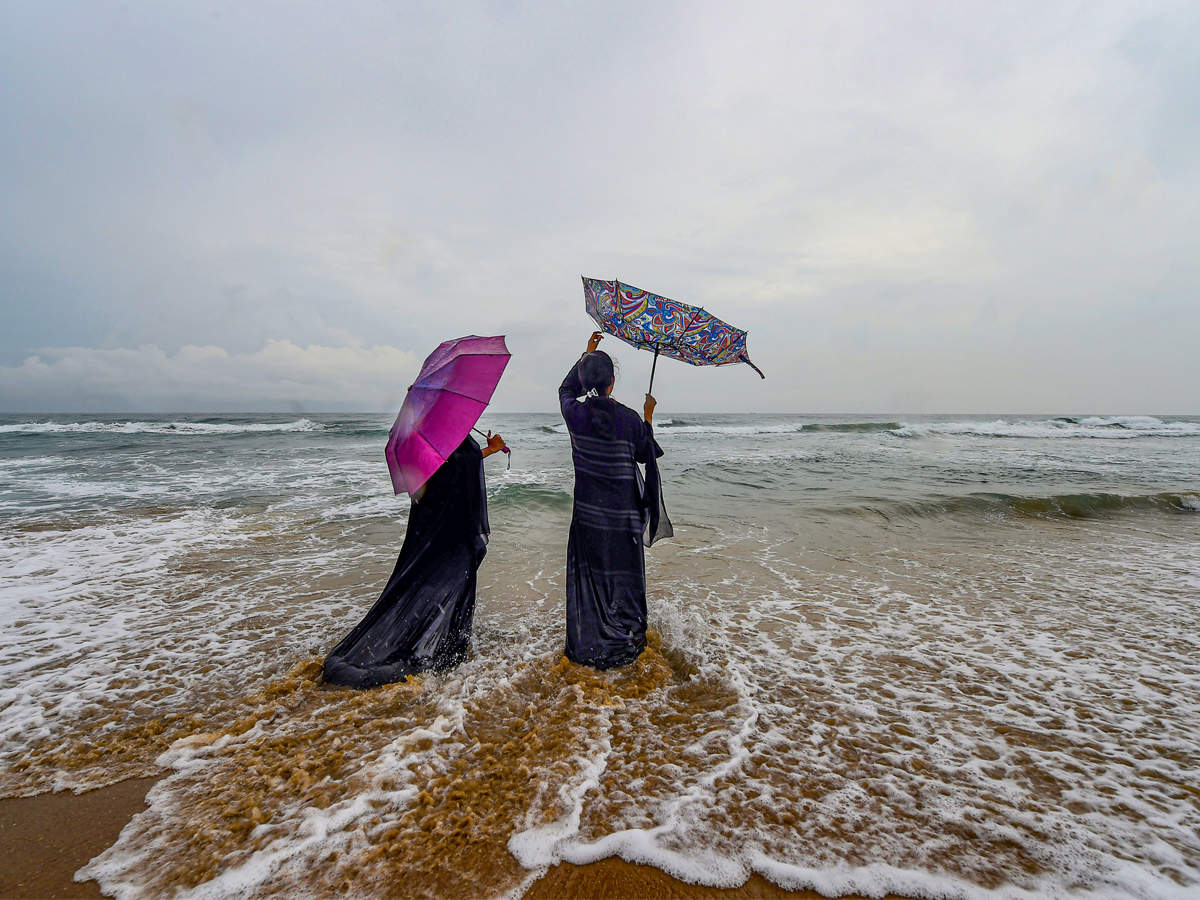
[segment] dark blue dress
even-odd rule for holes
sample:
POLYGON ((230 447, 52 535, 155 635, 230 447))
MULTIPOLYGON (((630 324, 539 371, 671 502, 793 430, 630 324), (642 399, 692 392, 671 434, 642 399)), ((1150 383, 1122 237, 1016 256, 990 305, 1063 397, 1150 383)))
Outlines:
POLYGON ((422 499, 412 503, 405 539, 394 570, 379 599, 356 627, 328 654, 322 671, 326 682, 357 687, 370 687, 402 680, 408 675, 427 670, 449 668, 467 656, 476 597, 476 572, 486 552, 489 531, 481 449, 469 435, 427 482, 422 499))
POLYGON ((584 393, 575 364, 559 388, 560 406, 570 435, 575 473, 574 502, 568 544, 566 586, 567 608, 566 656, 574 662, 602 669, 628 664, 637 658, 645 646, 646 604, 644 545, 672 533, 661 503, 661 491, 656 460, 664 453, 655 441, 652 426, 630 409, 605 396, 577 400, 584 393), (648 466, 645 480, 636 463, 648 466))

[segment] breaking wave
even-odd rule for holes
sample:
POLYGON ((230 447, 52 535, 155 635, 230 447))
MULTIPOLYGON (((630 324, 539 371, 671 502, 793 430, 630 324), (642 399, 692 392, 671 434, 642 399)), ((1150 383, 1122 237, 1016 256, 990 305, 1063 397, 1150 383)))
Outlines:
POLYGON ((720 434, 733 436, 807 433, 812 432, 857 434, 894 432, 906 427, 899 422, 837 422, 823 423, 801 422, 764 422, 741 425, 700 423, 686 420, 666 420, 656 424, 657 428, 673 434, 702 433, 720 434))
MULTIPOLYGON (((901 437, 951 436, 1021 438, 1118 438, 1159 437, 1200 437, 1200 421, 1167 421, 1151 416, 1095 416, 1016 420, 1002 419, 931 422, 867 421, 828 422, 770 421, 741 424, 711 423, 682 419, 666 419, 655 424, 657 429, 668 434, 718 434, 736 436, 807 433, 886 434, 901 437)), ((564 434, 565 428, 559 426, 546 431, 564 434)))
POLYGON ((904 423, 889 430, 891 434, 900 437, 955 436, 969 436, 1011 438, 1093 438, 1124 439, 1144 437, 1200 437, 1200 422, 1188 421, 1166 421, 1150 416, 1111 416, 1107 417, 1061 417, 1050 419, 1010 421, 1006 420, 915 423, 904 423))
POLYGON ((232 435, 242 433, 296 432, 317 432, 326 430, 327 426, 306 418, 280 423, 257 422, 239 423, 223 422, 167 421, 81 422, 54 422, 48 421, 0 424, 0 433, 41 434, 76 433, 149 434, 180 435, 232 435))
POLYGON ((666 420, 655 425, 659 430, 671 434, 718 434, 736 436, 806 433, 861 434, 879 433, 908 438, 945 436, 1020 438, 1089 438, 1200 437, 1200 421, 1165 421, 1151 416, 1114 416, 1016 420, 1003 419, 930 422, 867 421, 863 422, 762 422, 742 424, 707 423, 683 420, 666 420))
POLYGON ((900 423, 894 422, 850 422, 848 423, 834 423, 826 424, 820 423, 806 424, 802 427, 804 431, 846 433, 863 433, 893 431, 902 427, 900 423))
POLYGON ((1086 519, 1122 512, 1200 513, 1200 492, 1185 491, 1137 495, 1106 493, 1059 494, 1037 497, 995 493, 977 493, 964 496, 906 503, 902 501, 885 501, 836 510, 854 515, 877 515, 887 519, 898 518, 927 518, 945 515, 976 515, 1013 517, 1086 519))

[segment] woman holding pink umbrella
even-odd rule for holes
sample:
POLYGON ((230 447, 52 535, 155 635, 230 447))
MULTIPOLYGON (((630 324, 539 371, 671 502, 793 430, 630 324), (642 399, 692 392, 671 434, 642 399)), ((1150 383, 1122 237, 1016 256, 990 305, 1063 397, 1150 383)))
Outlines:
POLYGON ((394 571, 378 600, 363 619, 327 656, 323 669, 325 682, 363 688, 394 682, 419 672, 449 668, 463 660, 468 653, 476 590, 476 572, 485 555, 489 531, 482 460, 488 455, 508 449, 500 435, 488 433, 487 445, 482 450, 469 433, 489 400, 509 357, 503 337, 481 338, 473 336, 443 343, 427 360, 411 388, 391 433, 386 453, 395 491, 407 490, 412 498, 407 531, 394 571))

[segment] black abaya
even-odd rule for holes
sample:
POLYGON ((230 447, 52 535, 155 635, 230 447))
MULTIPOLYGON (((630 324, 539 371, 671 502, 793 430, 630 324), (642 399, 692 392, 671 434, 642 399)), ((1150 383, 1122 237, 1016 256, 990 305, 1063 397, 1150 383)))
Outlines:
POLYGON ((371 687, 396 681, 416 672, 452 667, 467 655, 475 603, 476 571, 485 554, 489 532, 481 450, 469 435, 427 482, 422 499, 412 503, 406 535, 394 571, 381 595, 362 621, 329 653, 324 664, 325 681, 357 687, 371 687))
POLYGON ((574 504, 569 535, 566 584, 567 606, 566 655, 573 661, 603 670, 634 661, 645 646, 646 612, 644 544, 671 534, 671 526, 662 508, 656 459, 663 453, 654 438, 652 426, 628 408, 607 397, 591 397, 582 402, 577 400, 584 392, 575 365, 559 388, 560 406, 570 434, 575 473, 574 504), (648 466, 645 482, 636 463, 648 466))

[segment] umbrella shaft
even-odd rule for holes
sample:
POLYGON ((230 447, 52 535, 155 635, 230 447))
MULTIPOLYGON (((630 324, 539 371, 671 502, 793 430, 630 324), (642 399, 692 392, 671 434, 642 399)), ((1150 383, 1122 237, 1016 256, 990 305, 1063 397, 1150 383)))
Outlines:
POLYGON ((659 349, 656 345, 655 349, 654 358, 652 365, 652 369, 649 388, 647 393, 652 393, 653 384, 657 362, 659 354, 659 349))

